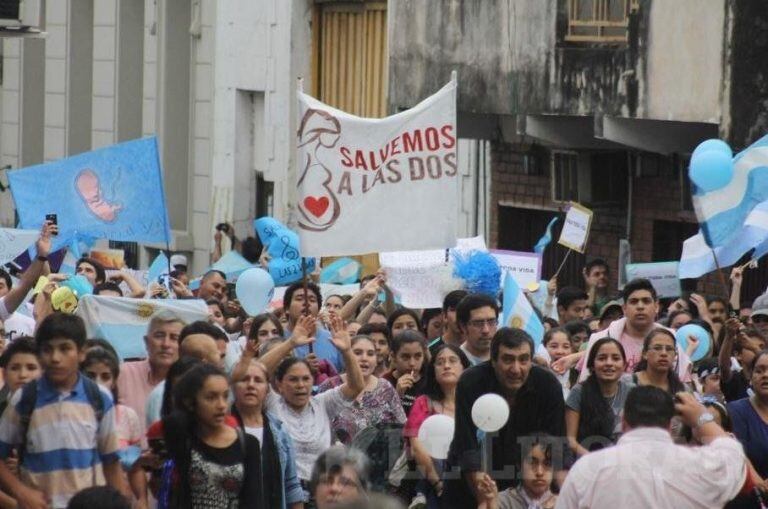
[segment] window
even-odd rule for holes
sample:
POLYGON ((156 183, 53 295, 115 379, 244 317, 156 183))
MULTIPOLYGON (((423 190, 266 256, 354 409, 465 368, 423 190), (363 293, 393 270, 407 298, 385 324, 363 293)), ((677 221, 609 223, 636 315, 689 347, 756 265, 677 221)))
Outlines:
POLYGON ((626 43, 628 39, 629 16, 638 9, 638 0, 568 0, 568 29, 564 39, 569 42, 608 43, 626 43))
POLYGON ((576 152, 564 151, 552 151, 552 200, 565 202, 570 201, 579 201, 578 184, 578 157, 576 152))
POLYGON ((312 74, 313 95, 328 104, 349 113, 366 117, 385 117, 387 107, 387 9, 386 2, 378 1, 316 2, 312 24, 313 47, 312 74))
POLYGON ((682 253, 682 245, 684 241, 697 233, 698 229, 698 223, 693 223, 657 220, 653 222, 653 235, 652 260, 657 261, 666 261, 679 260, 682 253))
POLYGON ((591 154, 591 181, 589 203, 602 205, 617 204, 623 205, 627 203, 628 186, 628 157, 626 152, 608 152, 591 154))

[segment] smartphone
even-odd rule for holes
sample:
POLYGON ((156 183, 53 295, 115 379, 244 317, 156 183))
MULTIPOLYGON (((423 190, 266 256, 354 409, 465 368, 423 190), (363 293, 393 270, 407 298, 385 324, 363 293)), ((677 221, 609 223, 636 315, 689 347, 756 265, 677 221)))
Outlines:
POLYGON ((163 438, 153 438, 148 440, 148 444, 153 453, 162 458, 168 457, 165 441, 163 438))
POLYGON ((225 223, 220 223, 216 225, 216 230, 221 231, 226 234, 230 233, 229 232, 229 225, 225 223))
MULTIPOLYGON (((49 222, 54 225, 58 225, 57 218, 57 214, 53 213, 48 213, 50 214, 46 214, 45 218, 46 222, 49 222)), ((57 235, 57 233, 53 233, 53 235, 57 235)))
POLYGON ((233 301, 237 300, 236 287, 236 285, 232 283, 228 283, 227 286, 227 296, 228 300, 233 301))

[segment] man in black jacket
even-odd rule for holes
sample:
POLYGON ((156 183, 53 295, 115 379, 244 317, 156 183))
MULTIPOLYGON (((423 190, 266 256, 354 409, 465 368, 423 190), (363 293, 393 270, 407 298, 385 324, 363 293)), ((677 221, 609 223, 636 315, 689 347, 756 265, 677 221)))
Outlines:
POLYGON ((545 433, 554 437, 553 458, 555 469, 563 469, 567 449, 562 439, 565 435, 564 404, 561 385, 548 370, 532 364, 534 348, 533 340, 525 331, 506 327, 498 330, 493 338, 491 346, 491 360, 466 370, 459 381, 456 394, 455 431, 449 453, 446 489, 443 498, 443 507, 476 507, 476 487, 483 473, 487 473, 495 480, 500 491, 516 484, 522 456, 526 453, 526 437, 535 433, 545 433), (510 406, 509 420, 497 433, 489 434, 490 446, 490 460, 482 460, 481 447, 477 437, 478 430, 472 419, 472 407, 477 398, 488 393, 494 393, 503 397, 510 406), (490 472, 485 472, 489 462, 491 467, 490 472))

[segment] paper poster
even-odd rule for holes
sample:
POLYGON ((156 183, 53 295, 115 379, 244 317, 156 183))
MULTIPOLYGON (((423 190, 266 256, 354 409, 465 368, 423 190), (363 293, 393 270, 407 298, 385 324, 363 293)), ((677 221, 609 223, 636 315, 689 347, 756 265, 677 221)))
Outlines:
POLYGON ((593 214, 592 211, 576 203, 572 202, 566 216, 558 243, 570 249, 583 253, 588 239, 593 214))
POLYGON ((540 277, 542 260, 540 254, 522 252, 499 250, 491 250, 490 252, 499 263, 502 270, 501 279, 504 284, 505 273, 509 273, 513 277, 520 288, 527 288, 530 283, 538 283, 540 277))
POLYGON ((626 271, 627 281, 637 278, 645 278, 650 280, 660 298, 669 297, 679 297, 681 294, 681 287, 678 275, 679 262, 675 261, 668 262, 642 263, 630 264, 626 265, 626 271))
POLYGON ((380 253, 379 257, 381 266, 386 272, 388 285, 396 294, 404 306, 414 308, 425 308, 442 307, 444 292, 442 287, 446 272, 452 273, 452 265, 447 264, 445 258, 445 250, 430 250, 426 251, 412 251, 380 253))

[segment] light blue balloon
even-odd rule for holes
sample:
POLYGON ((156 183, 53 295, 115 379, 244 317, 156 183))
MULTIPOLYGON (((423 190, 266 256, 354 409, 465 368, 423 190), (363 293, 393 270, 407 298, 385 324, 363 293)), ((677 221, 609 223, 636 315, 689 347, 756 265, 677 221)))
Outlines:
POLYGON ((730 147, 727 143, 719 139, 708 139, 697 146, 692 155, 691 159, 695 158, 699 154, 710 151, 715 151, 722 152, 728 155, 729 159, 733 157, 732 149, 730 147))
POLYGON ((259 268, 253 268, 245 271, 238 277, 235 288, 237 297, 241 305, 248 315, 253 316, 264 312, 274 295, 274 281, 267 271, 259 268))
POLYGON ((733 176, 733 163, 732 158, 726 153, 721 151, 712 150, 700 153, 692 158, 689 171, 689 176, 692 182, 699 188, 706 192, 713 191, 725 187, 731 180, 733 176))
POLYGON ((695 362, 706 357, 709 352, 710 346, 710 335, 704 328, 699 325, 693 324, 689 324, 681 327, 676 331, 675 336, 678 347, 681 351, 686 351, 688 344, 688 336, 695 336, 698 340, 698 346, 691 356, 691 361, 695 362))

